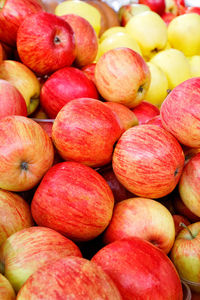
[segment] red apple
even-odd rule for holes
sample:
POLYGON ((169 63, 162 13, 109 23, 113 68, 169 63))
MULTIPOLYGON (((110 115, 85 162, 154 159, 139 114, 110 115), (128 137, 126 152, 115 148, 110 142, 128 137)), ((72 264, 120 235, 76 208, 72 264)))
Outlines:
POLYGON ((199 217, 190 211, 188 207, 186 207, 186 206, 183 202, 180 197, 180 195, 175 195, 173 199, 173 206, 175 210, 176 213, 182 215, 188 219, 192 223, 200 221, 200 217, 199 217))
POLYGON ((115 202, 116 203, 129 198, 133 197, 134 195, 127 190, 118 180, 115 174, 112 169, 112 166, 105 166, 107 167, 100 168, 98 171, 108 183, 113 193, 114 198, 115 202))
POLYGON ((57 71, 49 77, 49 78, 44 84, 41 90, 40 99, 40 103, 42 107, 50 118, 55 118, 63 106, 70 101, 79 98, 85 98, 85 97, 97 99, 98 95, 97 90, 94 84, 91 80, 87 78, 83 71, 82 71, 77 68, 71 67, 67 67, 57 71))
POLYGON ((112 218, 104 234, 104 241, 106 244, 111 243, 117 240, 136 236, 146 240, 150 242, 168 254, 172 247, 175 239, 175 228, 173 219, 171 214, 167 208, 163 205, 155 200, 145 198, 141 198, 131 198, 124 200, 119 203, 115 204, 112 218))
POLYGON ((12 286, 5 276, 4 277, 1 273, 0 276, 0 298, 3 300, 14 300, 16 299, 16 295, 14 290, 12 286))
POLYGON ((17 33, 17 50, 20 58, 22 62, 36 73, 42 75, 50 74, 57 70, 71 65, 75 59, 76 55, 76 49, 74 32, 69 24, 59 17, 50 13, 42 12, 30 16, 25 19, 20 26, 17 33))
POLYGON ((26 103, 23 97, 16 87, 7 81, 5 80, 1 80, 0 78, 0 118, 11 115, 16 115, 27 116, 27 108, 26 103))
POLYGON ((173 264, 169 258, 164 252, 147 241, 137 237, 131 237, 133 238, 124 239, 116 241, 104 247, 93 256, 92 260, 102 267, 105 272, 111 277, 118 288, 124 300, 136 299, 147 300, 145 299, 174 300, 183 300, 183 295, 181 282, 177 272, 173 264))
POLYGON ((176 238, 179 233, 183 228, 181 224, 184 223, 186 226, 190 224, 190 221, 185 217, 181 215, 174 214, 173 217, 172 215, 174 221, 175 227, 175 236, 176 238))
POLYGON ((109 107, 108 107, 102 102, 98 100, 89 98, 80 98, 72 101, 65 105, 58 114, 54 122, 52 130, 52 136, 53 142, 58 152, 64 160, 71 160, 83 163, 89 166, 98 167, 105 165, 111 162, 114 144, 119 138, 122 132, 121 125, 116 116, 109 107))
POLYGON ((121 48, 116 48, 108 51, 102 55, 96 64, 95 73, 95 80, 97 88, 99 92, 104 99, 108 101, 115 102, 123 104, 128 107, 132 108, 138 105, 144 98, 147 91, 149 87, 150 81, 150 73, 149 68, 142 56, 136 52, 129 48, 123 47, 121 48))
POLYGON ((16 194, 1 189, 0 192, 0 245, 11 235, 16 232, 20 230, 25 228, 30 227, 33 225, 33 220, 31 214, 30 208, 29 206, 23 198, 16 194))
POLYGON ((158 198, 163 197, 172 192, 178 182, 182 172, 184 164, 184 156, 183 151, 180 145, 174 137, 170 133, 156 125, 145 125, 147 124, 133 127, 127 130, 120 138, 116 145, 113 156, 113 169, 119 181, 131 192, 139 196, 149 198, 158 198))
POLYGON ((165 9, 165 0, 139 0, 138 4, 143 4, 149 6, 152 11, 154 11, 160 15, 162 15, 164 13, 165 9))
POLYGON ((190 6, 188 8, 187 6, 184 12, 185 13, 196 13, 200 15, 200 7, 190 6))
POLYGON ((111 102, 104 102, 104 104, 111 108, 112 111, 118 116, 119 120, 121 123, 122 128, 122 132, 123 132, 132 127, 138 125, 138 119, 135 113, 130 109, 124 105, 119 103, 111 102))
POLYGON ((179 181, 179 193, 182 200, 184 204, 188 207, 191 212, 199 217, 200 217, 200 185, 199 181, 200 177, 200 153, 198 153, 192 158, 190 160, 185 166, 182 173, 181 177, 179 181))
POLYGON ((143 124, 148 122, 148 121, 154 117, 159 115, 160 113, 160 111, 158 107, 144 100, 141 103, 131 110, 133 111, 136 116, 138 120, 139 124, 143 124))
POLYGON ((95 83, 95 71, 96 63, 93 63, 89 64, 81 68, 81 69, 88 78, 93 81, 94 85, 95 83))
POLYGON ((169 24, 176 16, 174 13, 170 12, 164 12, 161 16, 163 20, 166 24, 168 27, 169 24))
POLYGON ((53 163, 54 153, 52 142, 41 126, 29 118, 21 116, 8 116, 0 119, 0 188, 12 191, 24 191, 33 188, 40 180, 53 163))
POLYGON ((114 198, 111 189, 103 177, 91 168, 79 163, 73 162, 63 162, 53 166, 44 176, 34 195, 31 205, 31 209, 34 220, 39 225, 49 227, 63 234, 72 240, 81 241, 85 241, 90 240, 98 236, 107 226, 111 219, 114 203, 114 198))
POLYGON ((67 14, 60 17, 63 19, 71 26, 75 34, 76 50, 76 58, 74 62, 76 66, 80 68, 81 67, 85 66, 91 63, 95 60, 97 54, 98 48, 98 41, 97 36, 94 29, 90 23, 84 18, 80 16, 73 14, 67 14))
POLYGON ((160 115, 161 114, 157 115, 154 117, 150 119, 145 123, 147 124, 156 125, 162 128, 164 128, 162 125, 162 123, 160 115))
POLYGON ((183 82, 174 88, 165 99, 161 106, 160 113, 163 127, 167 130, 177 138, 181 144, 188 146, 192 148, 200 148, 200 121, 199 117, 200 111, 200 77, 194 77, 196 78, 191 78, 183 82))
POLYGON ((1 0, 0 7, 1 8, 0 13, 0 41, 1 41, 11 46, 15 46, 16 42, 17 32, 20 25, 26 17, 27 17, 38 12, 42 12, 43 10, 42 6, 40 4, 37 0, 1 0))
POLYGON ((190 159, 200 152, 200 148, 192 148, 185 146, 182 147, 184 152, 185 158, 185 165, 188 161, 189 162, 190 159))
POLYGON ((2 44, 0 42, 0 63, 3 61, 4 57, 4 52, 2 44))
POLYGON ((57 300, 62 299, 77 299, 75 300, 91 299, 123 300, 117 288, 111 278, 98 266, 94 263, 84 258, 74 257, 71 256, 60 259, 47 264, 34 273, 26 282, 17 295, 18 300, 23 300, 27 299, 32 300, 40 299, 44 298, 57 300))
POLYGON ((57 259, 72 255, 75 256, 82 256, 78 246, 68 239, 57 232, 49 228, 35 226, 28 228, 24 229, 17 232, 12 235, 2 244, 0 254, 0 260, 4 267, 4 274, 10 282, 16 291, 18 291, 29 277, 31 275, 40 267, 50 261, 51 263, 57 259))

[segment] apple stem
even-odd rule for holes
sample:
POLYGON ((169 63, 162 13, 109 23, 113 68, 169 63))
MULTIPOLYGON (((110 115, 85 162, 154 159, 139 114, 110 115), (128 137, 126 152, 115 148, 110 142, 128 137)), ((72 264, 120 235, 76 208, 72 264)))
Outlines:
POLYGON ((182 222, 180 222, 179 225, 180 226, 186 229, 187 229, 187 230, 192 238, 193 240, 195 237, 192 233, 190 229, 189 229, 187 225, 186 225, 182 222))

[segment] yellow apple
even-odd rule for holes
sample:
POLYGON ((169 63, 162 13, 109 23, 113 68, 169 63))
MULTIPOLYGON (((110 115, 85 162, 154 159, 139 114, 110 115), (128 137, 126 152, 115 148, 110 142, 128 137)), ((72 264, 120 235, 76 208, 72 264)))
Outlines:
POLYGON ((168 81, 166 76, 164 72, 157 66, 150 62, 146 62, 149 67, 151 75, 151 80, 149 88, 145 97, 145 100, 152 104, 156 105, 158 107, 162 106, 161 105, 168 93, 167 94, 168 86, 168 81))
POLYGON ((190 57, 187 57, 188 61, 189 61, 190 67, 191 77, 200 77, 200 55, 194 55, 190 57))
POLYGON ((55 10, 55 14, 58 16, 66 15, 67 14, 76 14, 86 19, 93 27, 98 37, 101 27, 101 15, 100 13, 96 8, 89 4, 83 1, 77 0, 75 0, 71 1, 69 0, 67 1, 62 2, 56 6, 55 10))
POLYGON ((198 54, 200 54, 200 15, 199 15, 195 13, 187 13, 189 14, 185 14, 178 16, 171 21, 168 27, 168 39, 170 43, 171 47, 182 51, 186 56, 190 56, 198 54))
POLYGON ((138 44, 135 40, 130 34, 126 33, 119 32, 114 34, 113 34, 104 39, 100 44, 100 56, 101 56, 109 50, 121 47, 126 47, 131 49, 142 55, 140 48, 138 44))
POLYGON ((16 295, 14 289, 9 281, 6 277, 1 274, 0 275, 0 299, 5 300, 14 300, 16 299, 16 295))
POLYGON ((138 43, 142 52, 143 56, 146 60, 150 59, 154 54, 161 50, 166 46, 167 42, 167 27, 165 23, 160 16, 156 13, 152 11, 146 11, 131 18, 125 26, 128 32, 138 43))
POLYGON ((101 35, 100 40, 99 38, 100 43, 105 39, 110 36, 116 33, 127 33, 127 31, 125 27, 119 26, 115 26, 110 28, 109 28, 101 35))
POLYGON ((35 74, 27 67, 23 64, 19 62, 11 60, 4 60, 0 65, 0 79, 3 79, 8 81, 16 87, 20 92, 24 98, 27 106, 28 115, 29 115, 35 111, 39 104, 40 86, 40 84, 35 74))
POLYGON ((168 80, 168 86, 170 90, 171 90, 179 84, 184 81, 190 78, 191 78, 190 67, 189 63, 187 59, 182 52, 176 49, 169 49, 161 51, 154 56, 150 61, 151 62, 162 69, 162 70, 165 74, 168 80))

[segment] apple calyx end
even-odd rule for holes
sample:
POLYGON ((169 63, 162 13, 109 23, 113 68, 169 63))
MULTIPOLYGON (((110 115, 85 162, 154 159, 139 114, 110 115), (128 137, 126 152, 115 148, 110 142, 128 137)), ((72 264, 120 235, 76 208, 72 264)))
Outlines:
POLYGON ((20 166, 21 170, 27 171, 28 169, 28 163, 24 161, 22 162, 21 162, 20 166))
POLYGON ((54 44, 57 45, 61 43, 61 42, 60 38, 56 35, 54 38, 54 44))

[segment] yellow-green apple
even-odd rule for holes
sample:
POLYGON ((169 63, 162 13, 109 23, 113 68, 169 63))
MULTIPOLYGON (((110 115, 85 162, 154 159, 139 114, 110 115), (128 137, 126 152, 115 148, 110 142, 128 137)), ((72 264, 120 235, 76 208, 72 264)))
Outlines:
POLYGON ((5 300, 14 300, 16 299, 16 295, 14 290, 11 284, 6 277, 1 274, 0 275, 0 299, 5 300))
POLYGON ((134 113, 138 120, 139 124, 144 124, 151 119, 156 116, 160 114, 160 111, 158 107, 153 104, 150 103, 144 100, 140 103, 140 104, 133 108, 132 111, 134 113))
POLYGON ((139 4, 147 5, 151 10, 159 14, 160 15, 162 15, 165 11, 166 6, 165 5, 165 0, 139 0, 139 4))
POLYGON ((123 5, 119 8, 118 15, 121 26, 125 26, 132 17, 136 15, 145 11, 150 11, 151 9, 147 5, 135 3, 129 3, 131 4, 127 4, 123 5))
POLYGON ((151 76, 151 80, 149 88, 146 95, 145 96, 145 100, 148 102, 160 107, 162 103, 166 97, 168 93, 167 94, 168 88, 168 80, 164 72, 157 66, 151 62, 147 62, 147 64, 150 70, 151 76))
POLYGON ((99 36, 100 31, 101 27, 101 15, 98 9, 91 5, 83 1, 75 0, 72 1, 68 0, 69 1, 64 1, 56 6, 55 11, 55 15, 60 16, 62 16, 68 14, 75 14, 80 16, 86 19, 93 27, 95 31, 97 36, 99 36))
MULTIPOLYGON (((200 255, 199 251, 200 245, 200 222, 196 222, 189 225, 182 229, 176 238, 170 254, 170 257, 176 268, 180 276, 183 280, 192 281, 192 282, 200 284, 200 255)), ((195 291, 200 292, 200 286, 196 287, 190 286, 191 289, 195 291)))
POLYGON ((100 57, 96 64, 95 73, 95 80, 97 88, 99 92, 104 99, 108 101, 120 103, 125 105, 131 108, 137 106, 144 98, 147 91, 149 87, 151 78, 149 68, 146 63, 142 56, 135 51, 129 48, 121 47, 110 50, 100 57))
POLYGON ((186 226, 190 224, 191 224, 189 220, 185 217, 181 215, 175 214, 172 215, 174 221, 175 229, 175 237, 177 237, 177 236, 182 229, 183 229, 182 224, 185 224, 186 226))
POLYGON ((43 11, 43 9, 39 2, 36 0, 1 0, 0 3, 0 21, 1 25, 0 30, 0 41, 1 41, 11 46, 15 46, 16 44, 16 40, 18 28, 25 18, 35 13, 43 11))
POLYGON ((37 226, 33 226, 19 231, 11 235, 2 245, 0 251, 0 260, 2 269, 1 273, 5 275, 12 285, 16 291, 20 291, 19 290, 28 278, 31 275, 40 267, 45 264, 49 261, 51 262, 59 258, 65 257, 69 255, 78 256, 82 256, 81 252, 76 244, 56 231, 49 228, 37 226))
POLYGON ((64 160, 70 160, 77 161, 92 167, 99 167, 107 164, 111 162, 113 149, 114 145, 119 138, 122 132, 122 129, 120 121, 117 115, 107 106, 102 102, 98 100, 90 98, 80 98, 69 102, 59 112, 54 121, 52 131, 52 136, 53 142, 58 152, 64 160))
POLYGON ((150 242, 163 251, 168 254, 172 247, 175 239, 175 228, 173 219, 172 215, 166 207, 162 204, 155 200, 150 199, 146 198, 134 197, 122 201, 116 204, 115 205, 112 218, 104 234, 103 240, 106 245, 120 239, 132 237, 136 236, 150 242))
POLYGON ((186 207, 186 206, 181 199, 179 193, 175 193, 175 195, 173 197, 173 206, 176 214, 179 214, 185 217, 192 223, 200 221, 200 217, 199 217, 190 211, 188 207, 186 207))
POLYGON ((109 28, 103 33, 99 39, 99 42, 102 43, 104 39, 107 39, 105 38, 109 37, 114 34, 119 33, 127 33, 126 28, 121 26, 115 26, 110 28, 109 28))
POLYGON ((114 198, 111 190, 105 179, 96 171, 91 168, 80 163, 68 161, 59 163, 50 168, 44 176, 35 193, 31 205, 32 215, 36 223, 41 226, 45 226, 53 229, 63 234, 69 238, 76 241, 86 241, 94 238, 101 234, 111 220, 114 203, 114 198))
POLYGON ((138 125, 138 119, 134 113, 133 111, 124 105, 119 103, 111 102, 104 102, 104 104, 110 108, 111 108, 112 111, 118 116, 121 123, 122 128, 122 132, 123 132, 132 127, 138 125))
POLYGON ((79 68, 89 64, 93 62, 97 54, 98 48, 98 40, 95 32, 93 27, 92 26, 86 19, 74 14, 67 14, 60 17, 63 19, 70 25, 75 34, 76 50, 76 57, 74 63, 79 68))
POLYGON ((87 97, 89 98, 98 99, 98 93, 95 85, 92 80, 88 79, 84 72, 74 67, 66 67, 57 71, 50 76, 47 80, 42 87, 40 97, 40 102, 41 106, 50 118, 55 118, 63 106, 72 100, 79 98, 83 98, 87 97))
POLYGON ((118 180, 115 174, 112 169, 112 165, 108 165, 104 167, 103 167, 98 170, 97 170, 103 177, 107 182, 111 189, 113 193, 115 203, 116 203, 129 198, 134 197, 134 195, 125 188, 118 180))
POLYGON ((146 122, 146 124, 150 124, 160 126, 158 127, 165 128, 162 126, 162 122, 161 119, 160 114, 150 119, 146 122))
POLYGON ((200 77, 195 77, 187 80, 183 82, 174 88, 165 99, 161 106, 160 113, 163 127, 176 137, 179 141, 182 144, 192 148, 200 148, 200 122, 199 118, 200 106, 200 77))
POLYGON ((1 189, 0 192, 0 217, 1 215, 0 222, 0 245, 11 235, 16 232, 29 227, 33 226, 33 221, 30 208, 28 204, 21 196, 11 192, 1 189))
POLYGON ((75 36, 74 32, 72 28, 66 21, 61 18, 50 13, 42 12, 30 16, 25 19, 20 26, 17 33, 17 50, 20 58, 23 63, 31 69, 37 74, 42 75, 50 74, 54 72, 59 69, 69 66, 71 66, 75 59, 76 55, 76 51, 75 36))
POLYGON ((170 48, 172 49, 169 49, 163 50, 153 56, 150 62, 154 64, 162 70, 165 74, 168 80, 168 88, 171 90, 178 85, 184 81, 190 78, 191 78, 190 66, 188 61, 182 51, 175 49, 170 48))
POLYGON ((161 198, 172 192, 176 186, 178 182, 182 172, 184 164, 184 153, 178 141, 166 130, 156 125, 149 125, 145 124, 133 127, 124 132, 118 141, 114 150, 112 163, 115 174, 120 182, 131 192, 138 196, 149 198, 161 198))
POLYGON ((9 82, 5 80, 0 79, 0 118, 10 115, 16 115, 27 116, 27 108, 26 103, 23 97, 16 87, 9 82))
POLYGON ((186 206, 191 211, 200 218, 200 202, 199 183, 200 173, 199 169, 200 165, 200 153, 199 153, 189 160, 189 161, 185 166, 182 173, 181 177, 179 181, 179 192, 181 199, 186 206))
POLYGON ((29 115, 35 111, 39 104, 40 87, 40 83, 35 75, 30 69, 20 62, 15 61, 11 60, 4 60, 0 65, 0 79, 3 79, 8 81, 12 84, 17 88, 24 98, 27 106, 27 111, 28 115, 29 115))
POLYGON ((194 56, 187 57, 188 61, 189 61, 190 67, 191 77, 200 77, 200 55, 192 55, 194 56))
POLYGON ((160 249, 149 242, 137 237, 133 237, 131 238, 123 239, 111 243, 105 246, 101 249, 93 256, 92 261, 96 263, 103 268, 104 271, 111 277, 118 288, 124 300, 137 299, 142 299, 177 300, 183 300, 183 295, 181 281, 175 267, 167 255, 160 249))
POLYGON ((99 50, 98 59, 105 53, 110 50, 113 49, 121 47, 124 47, 129 48, 135 51, 139 54, 142 55, 140 48, 136 40, 128 33, 116 32, 118 33, 114 33, 105 38, 99 45, 99 50))
POLYGON ((17 300, 24 300, 28 299, 31 300, 42 299, 42 298, 58 300, 59 299, 74 299, 78 300, 85 299, 97 299, 118 300, 123 300, 116 286, 112 280, 101 267, 87 259, 79 257, 68 257, 62 258, 47 264, 37 270, 26 282, 17 295, 17 300))
POLYGON ((39 124, 29 118, 22 116, 8 116, 0 119, 0 188, 12 191, 23 191, 28 190, 37 185, 43 176, 53 163, 54 155, 53 145, 49 137, 39 124))
POLYGON ((148 60, 156 53, 161 50, 166 46, 167 42, 167 27, 165 23, 161 17, 156 13, 152 11, 146 11, 131 18, 126 25, 126 28, 128 32, 138 43, 142 52, 144 59, 148 60))
POLYGON ((186 14, 180 15, 173 19, 170 23, 168 27, 168 39, 171 46, 171 47, 179 50, 183 52, 186 56, 190 56, 199 54, 200 52, 200 39, 199 35, 200 27, 200 15, 193 13, 189 14, 186 14))
POLYGON ((89 64, 81 68, 81 69, 88 78, 89 79, 95 84, 95 71, 96 63, 92 63, 90 64, 89 64))

